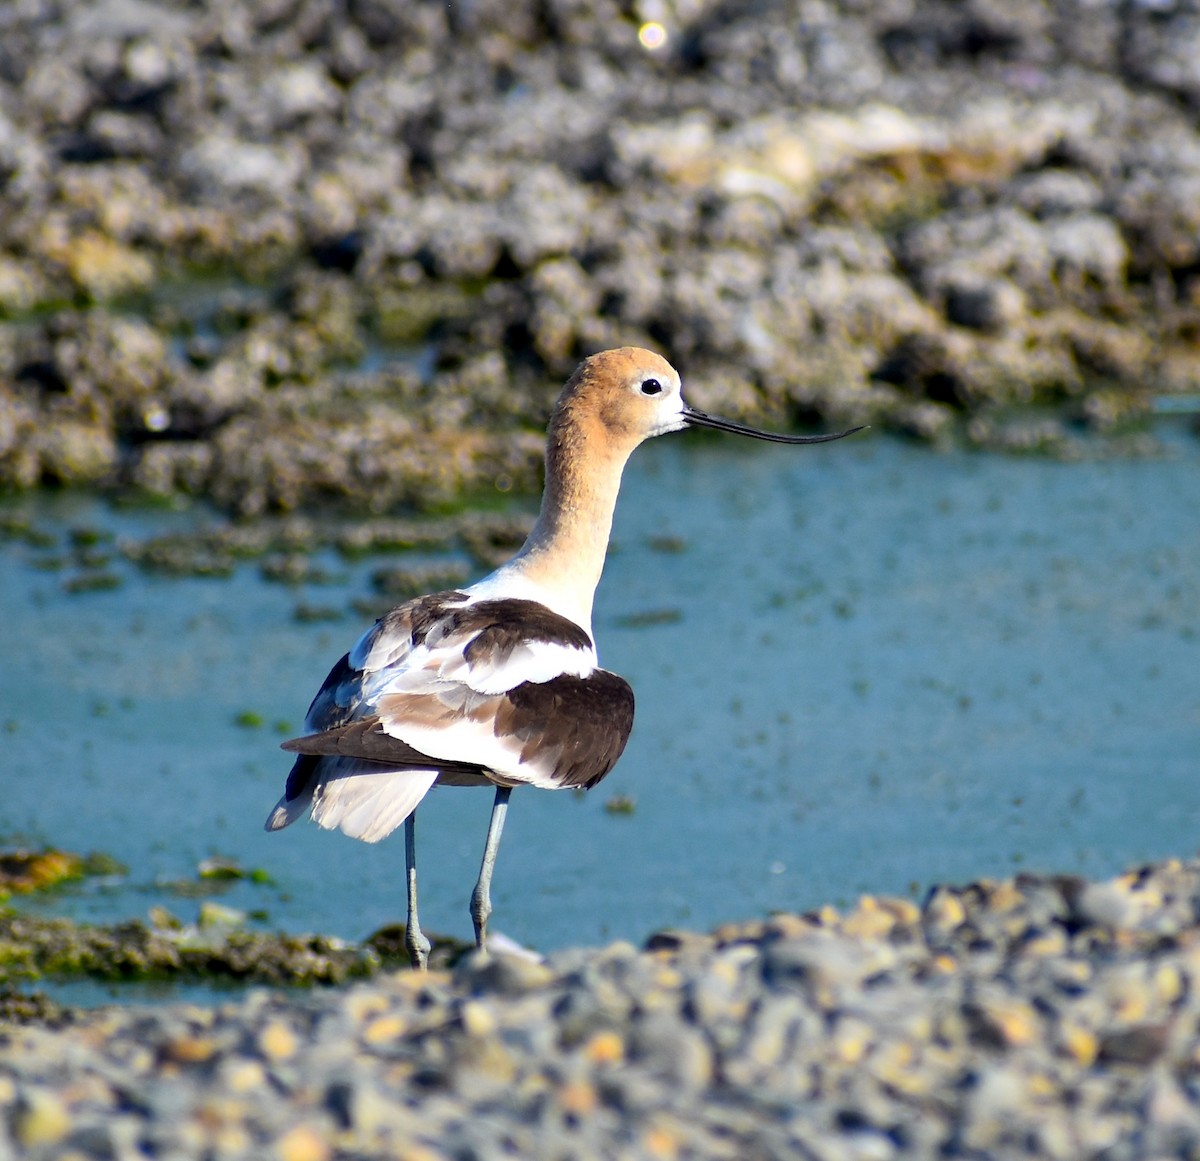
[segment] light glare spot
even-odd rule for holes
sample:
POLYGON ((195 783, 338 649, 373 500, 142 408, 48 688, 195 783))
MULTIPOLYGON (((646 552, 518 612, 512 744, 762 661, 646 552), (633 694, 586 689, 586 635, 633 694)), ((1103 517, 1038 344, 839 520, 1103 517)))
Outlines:
POLYGON ((667 39, 667 32, 665 27, 657 21, 647 21, 639 27, 638 38, 643 48, 649 51, 656 51, 665 46, 667 39))
POLYGON ((166 408, 159 403, 151 403, 143 410, 143 420, 145 428, 152 432, 163 432, 170 424, 170 416, 166 408))

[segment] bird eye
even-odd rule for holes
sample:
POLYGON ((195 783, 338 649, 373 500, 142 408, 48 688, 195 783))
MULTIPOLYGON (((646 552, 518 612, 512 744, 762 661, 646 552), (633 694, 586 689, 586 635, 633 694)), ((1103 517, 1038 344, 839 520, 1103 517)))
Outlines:
POLYGON ((651 396, 661 393, 663 389, 661 384, 656 378, 648 378, 641 383, 640 391, 645 395, 651 396))

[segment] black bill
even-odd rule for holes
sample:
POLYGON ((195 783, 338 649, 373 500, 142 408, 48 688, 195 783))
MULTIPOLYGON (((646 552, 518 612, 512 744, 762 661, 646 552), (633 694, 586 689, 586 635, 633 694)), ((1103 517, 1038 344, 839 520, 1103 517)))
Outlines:
POLYGON ((703 427, 748 436, 762 440, 787 444, 813 444, 837 440, 864 430, 865 426, 858 426, 842 432, 819 435, 790 435, 759 430, 736 422, 704 413, 684 404, 683 417, 688 427, 703 427))

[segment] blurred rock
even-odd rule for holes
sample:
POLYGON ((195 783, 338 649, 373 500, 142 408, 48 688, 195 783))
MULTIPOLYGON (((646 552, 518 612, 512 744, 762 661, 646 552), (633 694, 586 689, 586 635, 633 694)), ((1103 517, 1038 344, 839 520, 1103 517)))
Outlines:
POLYGON ((155 1003, 72 1011, 12 992, 0 998, 5 1054, 0 1083, 0 1141, 28 1157, 136 1155, 321 1158, 340 1156, 824 1157, 1191 1157, 1200 1146, 1200 1111, 1191 1080, 1200 1046, 1196 988, 1200 862, 1167 860, 1103 882, 1034 875, 935 888, 921 909, 905 900, 863 897, 843 918, 833 909, 728 924, 715 934, 661 932, 642 952, 627 943, 561 950, 541 961, 524 954, 463 955, 452 972, 384 971, 379 956, 403 953, 400 930, 380 932, 367 948, 333 947, 331 941, 179 927, 73 928, 61 921, 6 920, 7 952, 98 973, 192 970, 206 958, 222 971, 284 980, 288 969, 368 977, 341 988, 232 991, 219 1004, 155 1003))
POLYGON ((674 358, 703 405, 761 421, 869 421, 928 438, 1061 450, 1057 432, 1082 417, 1097 436, 1149 414, 1155 393, 1192 390, 1200 324, 1200 144, 1195 13, 1186 5, 1051 0, 1002 6, 984 0, 817 6, 798 20, 785 6, 655 5, 633 13, 599 0, 530 14, 491 0, 446 10, 421 5, 100 0, 68 9, 33 3, 6 16, 0 54, 0 325, 7 345, 38 352, 0 373, 9 400, 0 483, 24 487, 48 477, 192 491, 248 514, 333 494, 354 505, 435 504, 494 479, 520 488, 537 478, 537 439, 554 387, 584 353, 619 343, 649 343, 674 358), (63 366, 62 315, 80 310, 97 333, 133 313, 159 337, 153 401, 108 358, 63 366), (451 466, 440 472, 418 447, 382 456, 379 443, 395 428, 378 410, 413 406, 451 466), (208 279, 255 287, 264 306, 245 319, 213 309, 208 279), (913 349, 942 352, 936 374, 894 375, 898 358, 913 349), (996 410, 1014 401, 1044 410, 1031 428, 997 423, 996 410), (426 381, 382 402, 407 358, 426 381), (326 423, 335 463, 327 473, 308 447, 326 423), (1145 341, 1083 339, 1079 318, 1145 341), (10 435, 31 420, 39 431, 38 449, 14 448, 10 435), (338 448, 365 445, 370 470, 347 466, 338 448), (638 21, 660 23, 665 43, 644 49, 638 21), (344 390, 379 402, 331 412, 344 390))

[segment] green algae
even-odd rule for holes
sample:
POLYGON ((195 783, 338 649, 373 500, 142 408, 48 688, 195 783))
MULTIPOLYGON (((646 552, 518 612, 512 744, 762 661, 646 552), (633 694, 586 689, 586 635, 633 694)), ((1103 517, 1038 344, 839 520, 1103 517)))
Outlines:
MULTIPOLYGON (((162 925, 135 920, 104 926, 75 923, 67 919, 39 917, 0 912, 0 991, 28 981, 87 979, 120 982, 210 982, 288 985, 342 984, 408 964, 403 947, 403 928, 385 928, 360 944, 321 935, 258 932, 242 928, 232 913, 221 921, 185 925, 158 913, 162 925)), ((435 936, 430 966, 447 967, 467 950, 465 943, 435 936)))
MULTIPOLYGON (((148 923, 136 919, 104 926, 0 910, 0 1009, 20 1013, 43 998, 26 994, 21 987, 32 982, 66 983, 82 979, 112 983, 177 983, 336 985, 408 964, 402 929, 387 928, 361 943, 315 934, 272 933, 247 929, 248 919, 265 918, 265 912, 243 912, 208 899, 200 904, 196 923, 184 923, 162 907, 151 908, 148 923)), ((12 851, 0 855, 0 888, 7 894, 37 892, 88 876, 124 873, 124 867, 100 853, 85 856, 48 849, 40 852, 12 851)), ((208 895, 241 880, 273 887, 271 875, 261 868, 244 869, 235 860, 213 855, 198 866, 196 880, 178 884, 180 895, 208 895)), ((435 938, 432 963, 449 967, 467 948, 453 939, 435 938)))
MULTIPOLYGON (((315 934, 273 933, 247 929, 247 920, 266 916, 264 912, 247 913, 207 899, 199 906, 196 923, 184 923, 160 905, 151 909, 148 923, 136 919, 102 926, 0 909, 0 1009, 18 1014, 38 1007, 42 997, 26 995, 22 986, 32 982, 66 983, 82 979, 115 983, 180 983, 334 985, 374 976, 384 970, 407 965, 402 929, 386 928, 361 943, 315 934)), ((11 851, 0 854, 0 897, 41 891, 88 877, 124 873, 126 869, 109 856, 97 853, 85 856, 46 848, 40 852, 11 851)), ((197 867, 197 880, 179 884, 181 894, 204 895, 220 891, 239 880, 273 887, 271 875, 261 868, 245 869, 233 859, 212 855, 197 867)), ((468 949, 458 940, 435 937, 432 963, 447 967, 468 949)))
MULTIPOLYGON (((328 936, 252 930, 246 922, 265 917, 263 912, 248 913, 205 897, 190 925, 160 906, 150 909, 148 921, 134 919, 107 925, 84 924, 63 918, 0 910, 0 1006, 4 1005, 18 987, 37 981, 65 983, 77 980, 140 982, 270 983, 297 986, 330 985, 363 979, 409 964, 401 926, 387 927, 360 943, 328 936)), ((44 849, 44 853, 12 852, 0 856, 0 871, 10 892, 40 890, 89 876, 125 871, 105 854, 80 855, 44 849)), ((177 894, 195 897, 218 894, 238 881, 273 887, 276 883, 262 867, 246 868, 222 855, 212 855, 197 866, 197 879, 174 885, 177 894)), ((455 939, 435 937, 431 963, 448 968, 469 947, 455 939)))
POLYGON ((63 581, 63 587, 66 592, 73 595, 95 592, 112 591, 120 588, 123 583, 123 578, 117 574, 107 570, 101 571, 97 570, 80 573, 63 581))
POLYGON ((0 899, 43 892, 71 882, 76 882, 88 877, 108 876, 125 873, 125 868, 111 857, 94 852, 85 855, 48 848, 38 851, 18 850, 0 851, 0 899))

